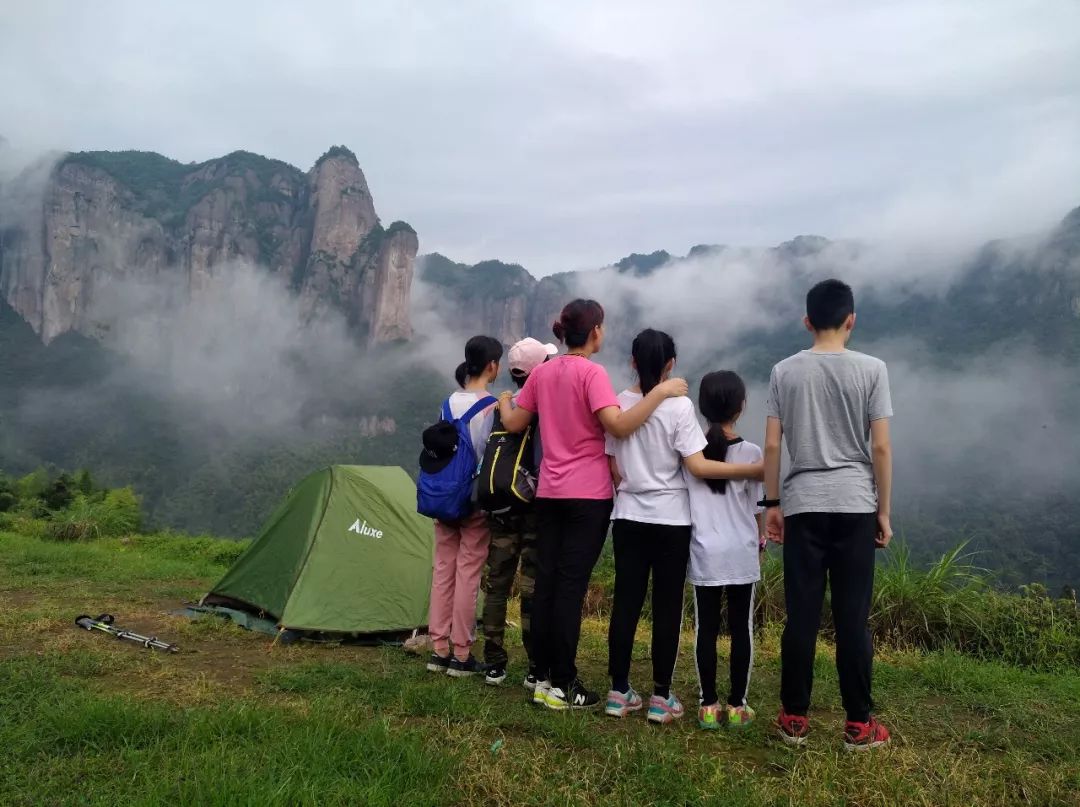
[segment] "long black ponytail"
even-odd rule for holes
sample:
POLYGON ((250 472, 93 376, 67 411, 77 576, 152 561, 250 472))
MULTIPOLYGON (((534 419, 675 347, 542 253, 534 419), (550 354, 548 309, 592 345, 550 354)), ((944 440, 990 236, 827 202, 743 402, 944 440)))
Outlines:
POLYGON ((490 336, 478 335, 469 339, 465 346, 465 360, 455 369, 455 379, 462 388, 469 377, 480 377, 490 362, 499 362, 503 354, 503 346, 498 340, 490 336))
MULTIPOLYGON (((725 461, 729 447, 732 443, 724 434, 722 425, 733 421, 742 409, 746 398, 746 389, 743 380, 734 372, 725 370, 708 373, 702 378, 699 389, 699 409, 710 425, 706 435, 708 444, 703 453, 708 460, 725 461)), ((705 481, 714 492, 724 494, 727 487, 727 479, 706 479, 705 481)))
POLYGON ((669 361, 676 360, 676 351, 675 344, 671 336, 664 332, 646 328, 638 334, 633 341, 631 351, 638 374, 642 394, 647 394, 660 383, 665 368, 669 361))

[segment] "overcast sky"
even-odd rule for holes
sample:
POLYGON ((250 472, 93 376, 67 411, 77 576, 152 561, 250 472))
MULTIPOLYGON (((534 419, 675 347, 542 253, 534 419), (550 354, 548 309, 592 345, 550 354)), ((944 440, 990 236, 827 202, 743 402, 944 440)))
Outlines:
POLYGON ((1013 0, 870 2, 747 2, 451 0, 372 2, 23 2, 0 0, 0 131, 17 149, 146 149, 194 162, 242 148, 286 160, 306 170, 330 144, 343 143, 358 153, 383 220, 408 219, 420 232, 421 248, 470 262, 491 257, 523 263, 536 274, 601 265, 633 251, 686 251, 693 243, 771 244, 805 232, 837 237, 976 240, 1042 230, 1080 202, 1080 3, 1013 0))

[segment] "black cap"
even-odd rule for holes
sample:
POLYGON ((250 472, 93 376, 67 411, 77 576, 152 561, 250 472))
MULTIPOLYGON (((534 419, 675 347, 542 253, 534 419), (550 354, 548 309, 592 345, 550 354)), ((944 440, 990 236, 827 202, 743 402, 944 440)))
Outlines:
POLYGON ((452 423, 447 421, 441 421, 424 430, 422 437, 424 448, 419 457, 419 465, 422 471, 429 473, 436 473, 446 467, 452 459, 458 448, 458 434, 456 426, 452 423))

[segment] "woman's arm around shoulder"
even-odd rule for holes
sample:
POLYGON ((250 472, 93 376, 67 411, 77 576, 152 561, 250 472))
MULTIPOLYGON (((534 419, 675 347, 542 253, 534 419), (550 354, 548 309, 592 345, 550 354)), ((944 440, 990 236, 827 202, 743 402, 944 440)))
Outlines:
POLYGON ((625 438, 638 429, 666 398, 686 396, 688 389, 687 381, 680 378, 672 378, 657 385, 634 406, 624 411, 617 405, 605 406, 595 412, 606 432, 617 438, 625 438))
POLYGON ((515 407, 512 401, 512 392, 505 391, 499 395, 498 406, 501 424, 508 432, 517 433, 522 431, 531 423, 535 413, 524 407, 519 403, 515 407))

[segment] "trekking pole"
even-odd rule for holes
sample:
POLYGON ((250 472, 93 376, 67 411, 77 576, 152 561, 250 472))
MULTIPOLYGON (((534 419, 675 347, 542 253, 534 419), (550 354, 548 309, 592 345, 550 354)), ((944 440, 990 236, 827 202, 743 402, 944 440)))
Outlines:
POLYGON ((114 617, 110 614, 102 614, 95 618, 85 615, 78 616, 75 620, 76 625, 89 631, 98 630, 121 640, 129 640, 142 645, 147 648, 153 648, 175 653, 179 651, 179 647, 160 640, 155 637, 149 637, 114 626, 114 617))

